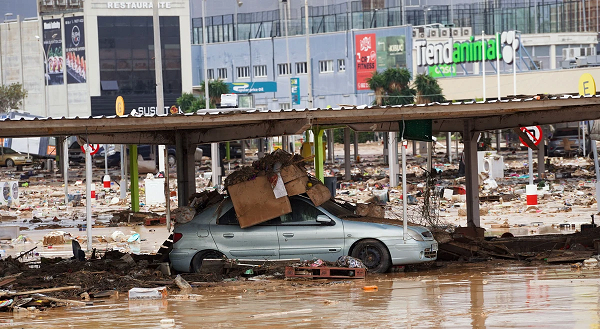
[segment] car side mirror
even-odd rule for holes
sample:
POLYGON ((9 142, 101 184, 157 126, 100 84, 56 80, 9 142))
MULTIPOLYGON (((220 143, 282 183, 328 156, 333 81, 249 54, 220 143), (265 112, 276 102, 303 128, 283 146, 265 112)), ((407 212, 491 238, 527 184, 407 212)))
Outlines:
POLYGON ((324 215, 318 215, 316 219, 317 222, 320 223, 327 224, 331 224, 332 222, 332 221, 328 216, 324 215))

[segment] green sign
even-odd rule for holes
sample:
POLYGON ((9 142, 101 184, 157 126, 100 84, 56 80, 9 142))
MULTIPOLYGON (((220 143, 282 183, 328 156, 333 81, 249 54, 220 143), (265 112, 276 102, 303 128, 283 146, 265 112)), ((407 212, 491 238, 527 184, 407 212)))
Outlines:
POLYGON ((377 38, 377 43, 376 47, 377 51, 377 68, 380 69, 397 68, 406 67, 405 36, 388 36, 386 37, 381 37, 377 38))
POLYGON ((456 64, 450 64, 452 65, 445 64, 441 64, 443 65, 430 66, 428 67, 429 75, 436 78, 441 77, 451 77, 456 76, 456 64))
POLYGON ((409 120, 399 121, 399 135, 408 140, 424 141, 429 142, 433 141, 432 136, 432 119, 423 119, 421 120, 409 120))

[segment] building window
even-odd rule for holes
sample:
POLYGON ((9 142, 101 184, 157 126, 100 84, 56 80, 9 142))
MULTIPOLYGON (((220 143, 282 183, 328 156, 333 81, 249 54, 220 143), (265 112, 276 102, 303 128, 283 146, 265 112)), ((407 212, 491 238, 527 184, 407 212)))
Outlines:
POLYGON ((214 70, 212 69, 208 69, 207 71, 207 75, 209 80, 213 80, 214 78, 214 70))
POLYGON ((240 78, 249 78, 250 76, 249 67, 247 66, 243 66, 245 67, 237 67, 237 77, 240 78))
POLYGON ((279 103, 280 109, 283 110, 288 110, 292 107, 290 107, 290 103, 279 103))
POLYGON ((278 64, 278 73, 280 76, 287 75, 291 75, 291 64, 287 63, 283 63, 285 64, 278 64))
POLYGON ((217 70, 218 74, 218 78, 224 80, 228 79, 227 78, 227 68, 218 68, 217 70))
MULTIPOLYGON (((156 93, 156 86, 154 66, 154 42, 152 32, 152 17, 140 16, 123 16, 117 17, 97 16, 98 30, 97 34, 98 42, 98 59, 100 66, 100 81, 103 81, 106 88, 101 88, 101 96, 132 95, 152 95, 156 93), (118 31, 129 31, 123 34, 118 31)), ((176 96, 181 95, 181 62, 180 29, 179 17, 161 17, 160 24, 162 49, 163 87, 164 94, 176 96)))
POLYGON ((267 66, 265 65, 256 65, 258 66, 254 66, 254 76, 257 77, 267 77, 267 66))
POLYGON ((345 59, 338 59, 338 71, 340 72, 344 72, 346 68, 345 65, 345 59))
POLYGON ((307 74, 307 62, 297 62, 296 65, 296 73, 299 74, 307 74))
POLYGON ((319 67, 320 73, 326 73, 333 72, 333 60, 326 60, 324 61, 319 61, 319 67))

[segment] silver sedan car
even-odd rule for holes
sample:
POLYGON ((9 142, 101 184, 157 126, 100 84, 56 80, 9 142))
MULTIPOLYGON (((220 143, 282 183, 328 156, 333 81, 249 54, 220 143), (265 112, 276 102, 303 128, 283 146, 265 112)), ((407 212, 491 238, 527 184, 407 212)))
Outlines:
POLYGON ((321 259, 327 261, 336 261, 340 256, 347 255, 361 259, 370 272, 384 273, 393 265, 413 264, 436 260, 438 245, 429 229, 418 226, 408 226, 407 240, 403 240, 403 226, 360 221, 357 215, 331 200, 316 208, 308 198, 301 196, 290 197, 292 213, 284 215, 258 225, 242 229, 239 225, 230 199, 225 199, 223 203, 215 205, 198 214, 191 222, 177 226, 174 230, 173 249, 169 256, 174 269, 181 272, 196 272, 200 269, 203 259, 212 259, 224 257, 235 259, 282 259, 299 258, 303 260, 321 259))

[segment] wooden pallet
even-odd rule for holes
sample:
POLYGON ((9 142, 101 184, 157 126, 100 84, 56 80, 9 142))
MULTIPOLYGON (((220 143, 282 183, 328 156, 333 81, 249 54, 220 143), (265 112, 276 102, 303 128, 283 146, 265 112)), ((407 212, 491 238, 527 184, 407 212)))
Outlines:
POLYGON ((362 268, 353 268, 331 267, 295 267, 287 266, 285 269, 285 276, 288 277, 315 278, 331 278, 354 279, 358 279, 365 278, 366 270, 362 268))

